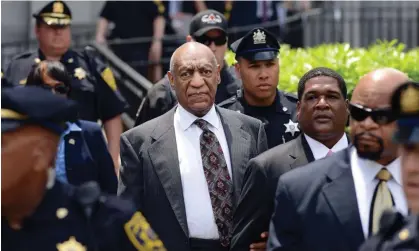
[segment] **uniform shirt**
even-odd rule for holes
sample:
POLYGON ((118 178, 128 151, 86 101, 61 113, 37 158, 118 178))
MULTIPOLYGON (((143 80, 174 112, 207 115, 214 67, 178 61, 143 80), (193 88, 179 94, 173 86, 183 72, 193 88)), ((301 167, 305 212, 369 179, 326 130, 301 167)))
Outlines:
MULTIPOLYGON (((187 111, 180 105, 178 105, 174 117, 174 125, 179 163, 187 221, 190 237, 205 239, 219 239, 218 229, 216 225, 206 178, 204 172, 200 150, 200 138, 202 131, 197 125, 193 124, 197 117, 187 111)), ((210 123, 209 128, 216 136, 221 146, 226 161, 229 174, 232 178, 231 162, 227 142, 222 124, 214 105, 209 112, 201 118, 210 123)))
POLYGON ((311 150, 316 161, 317 160, 326 157, 329 151, 330 150, 334 153, 341 150, 345 149, 349 144, 348 139, 346 134, 344 133, 339 141, 330 149, 321 143, 305 134, 304 135, 311 150))
POLYGON ((79 202, 79 198, 87 195, 88 193, 83 195, 71 185, 63 184, 56 180, 54 185, 47 190, 40 204, 32 215, 25 219, 20 230, 13 230, 8 224, 6 219, 2 217, 2 250, 15 251, 24 251, 41 250, 46 251, 69 250, 164 250, 161 242, 156 236, 144 218, 139 212, 135 212, 133 205, 129 202, 113 196, 104 196, 98 197, 91 217, 87 217, 85 207, 79 202), (152 245, 160 248, 152 249, 152 245))
POLYGON ((58 180, 64 183, 68 183, 65 161, 65 142, 64 137, 70 133, 71 132, 81 131, 82 130, 76 123, 72 123, 68 122, 67 121, 68 127, 60 137, 59 145, 55 164, 56 175, 58 180))
POLYGON ((298 123, 296 121, 296 104, 298 100, 294 95, 284 93, 278 90, 274 101, 272 105, 265 107, 256 107, 248 104, 243 96, 243 90, 239 90, 235 96, 219 104, 219 106, 228 109, 237 111, 258 119, 263 122, 267 136, 268 142, 268 147, 272 148, 276 146, 289 141, 295 138, 299 135, 300 131, 298 127, 298 123))
MULTIPOLYGON (((77 101, 80 107, 79 112, 79 119, 96 122, 100 119, 103 123, 114 117, 123 113, 127 107, 125 100, 118 91, 115 80, 111 71, 104 63, 100 61, 98 55, 90 50, 84 50, 84 52, 77 52, 70 49, 62 56, 60 61, 65 65, 68 72, 73 76, 71 86, 70 98, 77 101)), ((34 64, 41 62, 45 57, 41 51, 23 53, 14 58, 9 65, 5 73, 6 78, 14 85, 22 85, 26 84, 26 79, 34 64)))
MULTIPOLYGON (((375 177, 384 166, 381 165, 376 162, 369 160, 360 158, 357 153, 354 147, 351 152, 351 166, 360 217, 365 238, 368 238, 369 233, 370 211, 374 191, 379 181, 375 177)), ((402 187, 400 167, 400 158, 398 158, 386 166, 387 170, 391 173, 392 177, 387 183, 389 189, 392 195, 395 205, 395 209, 405 215, 407 215, 408 211, 406 199, 402 187)))

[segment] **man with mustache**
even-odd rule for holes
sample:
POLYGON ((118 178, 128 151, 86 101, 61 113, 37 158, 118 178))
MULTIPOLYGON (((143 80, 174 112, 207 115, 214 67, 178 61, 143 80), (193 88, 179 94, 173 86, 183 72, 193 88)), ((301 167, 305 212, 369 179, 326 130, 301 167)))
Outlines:
POLYGON ((261 240, 260 234, 268 231, 270 218, 274 207, 273 201, 279 177, 286 172, 332 154, 347 147, 349 142, 348 137, 345 133, 345 128, 349 114, 346 83, 338 73, 330 69, 322 67, 310 70, 302 77, 298 85, 298 96, 300 100, 297 104, 297 116, 302 132, 297 138, 273 148, 252 159, 249 163, 246 172, 239 204, 234 217, 236 223, 232 243, 232 250, 266 250, 266 236, 264 242, 256 243, 261 240), (252 241, 256 244, 251 246, 252 241))
POLYGON ((237 54, 235 55, 237 62, 235 65, 237 75, 242 81, 243 88, 237 92, 235 96, 219 104, 219 106, 242 113, 261 120, 264 124, 268 140, 268 147, 270 148, 286 142, 298 136, 300 131, 296 119, 296 107, 297 99, 294 95, 282 92, 277 89, 279 77, 279 59, 278 57, 280 45, 274 34, 262 28, 255 28, 249 32, 243 37, 231 44, 231 49, 237 54))
POLYGON ((389 68, 385 68, 372 71, 361 78, 353 93, 349 108, 351 116, 350 127, 350 137, 354 145, 327 158, 322 159, 282 175, 279 180, 275 201, 275 208, 270 225, 268 244, 268 250, 357 250, 364 240, 378 231, 379 219, 385 209, 395 208, 403 214, 407 214, 407 204, 401 185, 400 162, 398 155, 397 145, 393 143, 391 139, 396 127, 396 118, 391 107, 391 96, 395 89, 408 79, 407 75, 397 70, 389 68))
POLYGON ((418 223, 419 205, 419 170, 418 166, 419 160, 419 83, 410 81, 396 89, 392 99, 392 106, 393 110, 398 117, 398 130, 394 135, 394 139, 399 145, 403 186, 411 216, 404 218, 400 213, 395 211, 384 214, 380 222, 380 230, 377 235, 372 237, 361 247, 360 251, 379 250, 419 250, 419 227, 418 223))

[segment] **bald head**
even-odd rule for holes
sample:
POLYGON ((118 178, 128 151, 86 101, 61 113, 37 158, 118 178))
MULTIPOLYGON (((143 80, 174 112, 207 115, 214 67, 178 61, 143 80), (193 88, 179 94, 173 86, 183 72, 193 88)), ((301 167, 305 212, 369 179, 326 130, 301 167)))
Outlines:
POLYGON ((205 58, 209 60, 215 65, 213 66, 217 66, 217 61, 215 56, 211 49, 204 45, 200 43, 196 42, 187 42, 182 45, 176 49, 172 55, 170 62, 170 71, 173 75, 176 65, 177 67, 182 59, 188 60, 193 59, 201 59, 205 58))
POLYGON ((379 106, 388 106, 390 103, 391 96, 394 90, 404 82, 408 80, 408 76, 404 73, 398 70, 391 68, 383 68, 372 71, 361 78, 354 90, 351 101, 354 102, 359 102, 369 107, 373 108, 379 106))

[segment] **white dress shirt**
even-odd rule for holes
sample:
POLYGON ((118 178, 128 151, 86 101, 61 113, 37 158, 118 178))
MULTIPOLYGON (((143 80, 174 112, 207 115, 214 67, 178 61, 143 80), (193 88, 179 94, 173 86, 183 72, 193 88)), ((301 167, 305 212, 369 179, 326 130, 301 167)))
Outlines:
MULTIPOLYGON (((369 223, 370 209, 375 188, 377 187, 378 181, 375 177, 384 166, 376 162, 358 157, 355 147, 351 150, 351 166, 357 199, 361 222, 365 238, 368 238, 369 230, 369 223)), ((389 189, 392 195, 395 205, 395 209, 404 215, 408 214, 407 202, 402 187, 400 168, 400 158, 398 158, 385 167, 391 173, 392 177, 387 183, 389 189)))
MULTIPOLYGON (((174 125, 182 185, 187 221, 190 237, 205 239, 219 239, 218 229, 216 225, 206 179, 204 172, 200 150, 200 137, 202 130, 192 122, 199 118, 185 110, 179 103, 174 116, 174 125)), ((222 124, 214 105, 209 112, 201 118, 209 123, 209 128, 216 136, 219 141, 225 157, 229 174, 232 178, 231 161, 227 142, 222 124)))
POLYGON ((348 147, 349 143, 346 134, 344 133, 340 140, 330 149, 321 143, 305 134, 304 135, 311 150, 316 161, 317 160, 326 157, 329 151, 330 150, 334 153, 344 149, 348 147))

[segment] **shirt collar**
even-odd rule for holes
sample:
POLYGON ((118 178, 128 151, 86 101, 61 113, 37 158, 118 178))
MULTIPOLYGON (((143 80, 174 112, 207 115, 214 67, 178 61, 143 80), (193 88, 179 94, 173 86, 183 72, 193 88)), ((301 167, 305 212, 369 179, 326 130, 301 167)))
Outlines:
POLYGON ((367 182, 372 182, 375 178, 379 171, 384 167, 390 172, 394 180, 400 185, 402 184, 401 179, 401 165, 400 158, 396 158, 396 159, 386 166, 384 166, 374 161, 366 159, 364 159, 358 156, 357 152, 355 147, 354 146, 351 155, 352 153, 352 159, 357 162, 356 163, 364 177, 367 182))
POLYGON ((214 104, 207 114, 202 117, 198 117, 189 112, 185 109, 179 104, 178 105, 176 111, 179 115, 180 118, 179 122, 181 127, 183 131, 185 131, 193 124, 195 120, 200 119, 202 119, 206 121, 212 126, 218 129, 220 125, 220 120, 219 120, 214 104))
POLYGON ((343 134, 339 141, 330 149, 323 144, 316 140, 310 137, 306 134, 304 134, 305 139, 306 138, 307 142, 309 145, 314 157, 316 160, 324 157, 328 154, 329 150, 333 150, 331 151, 335 153, 348 147, 349 143, 347 137, 345 133, 343 133, 343 134))
POLYGON ((67 128, 62 135, 63 136, 64 136, 70 133, 71 132, 81 132, 82 130, 78 125, 77 123, 69 122, 66 123, 68 127, 67 128))

